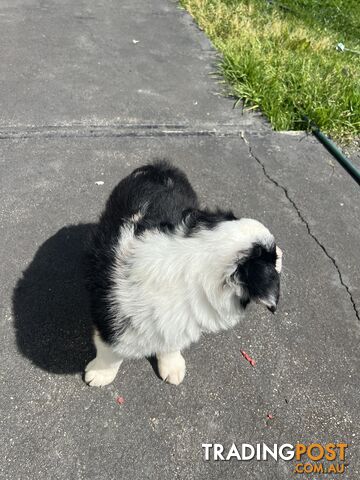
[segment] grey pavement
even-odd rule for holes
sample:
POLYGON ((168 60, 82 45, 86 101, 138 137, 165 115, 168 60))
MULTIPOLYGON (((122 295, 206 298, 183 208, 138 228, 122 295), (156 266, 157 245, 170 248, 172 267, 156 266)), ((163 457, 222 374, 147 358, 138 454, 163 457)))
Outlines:
POLYGON ((205 461, 201 443, 221 443, 228 447, 233 443, 349 443, 346 472, 336 478, 358 479, 360 469, 359 446, 359 390, 360 254, 359 250, 360 194, 358 186, 314 138, 303 134, 274 133, 258 114, 241 113, 223 93, 224 85, 213 75, 219 58, 204 35, 173 0, 89 1, 0 0, 0 178, 1 184, 0 235, 0 337, 0 479, 137 479, 295 479, 294 461, 205 461), (93 354, 90 338, 90 319, 82 279, 82 260, 87 236, 113 186, 132 169, 156 157, 167 157, 186 171, 205 205, 232 208, 237 215, 257 218, 271 228, 284 252, 281 304, 275 317, 254 305, 241 325, 232 331, 205 337, 185 353, 188 368, 184 383, 177 388, 160 381, 148 359, 124 363, 114 383, 102 389, 91 389, 82 382, 82 369, 93 354), (239 350, 245 350, 257 360, 254 369, 242 357, 239 350), (116 404, 118 394, 126 399, 123 405, 116 404))

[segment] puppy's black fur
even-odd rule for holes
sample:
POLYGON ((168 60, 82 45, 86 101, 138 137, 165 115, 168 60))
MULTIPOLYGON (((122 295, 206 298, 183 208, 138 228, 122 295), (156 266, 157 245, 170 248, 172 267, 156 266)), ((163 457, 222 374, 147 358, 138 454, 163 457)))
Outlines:
POLYGON ((234 274, 238 283, 245 287, 248 293, 248 300, 243 303, 245 307, 251 300, 262 301, 267 304, 270 311, 275 312, 277 304, 279 300, 280 290, 280 276, 275 267, 277 257, 275 243, 269 249, 265 249, 263 245, 255 244, 247 254, 245 261, 240 262, 234 274))

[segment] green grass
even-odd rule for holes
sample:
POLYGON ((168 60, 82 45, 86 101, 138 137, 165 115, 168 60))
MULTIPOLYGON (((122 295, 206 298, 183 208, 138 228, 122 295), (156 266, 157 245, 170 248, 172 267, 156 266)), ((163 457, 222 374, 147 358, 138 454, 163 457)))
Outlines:
POLYGON ((182 5, 191 13, 201 28, 205 30, 215 46, 223 53, 221 72, 229 83, 234 97, 243 100, 247 108, 260 108, 276 130, 296 130, 306 128, 305 115, 311 119, 326 133, 336 139, 345 140, 358 137, 360 130, 360 56, 349 52, 339 53, 335 48, 340 41, 348 48, 360 51, 360 0, 354 0, 262 0, 180 0, 182 5))

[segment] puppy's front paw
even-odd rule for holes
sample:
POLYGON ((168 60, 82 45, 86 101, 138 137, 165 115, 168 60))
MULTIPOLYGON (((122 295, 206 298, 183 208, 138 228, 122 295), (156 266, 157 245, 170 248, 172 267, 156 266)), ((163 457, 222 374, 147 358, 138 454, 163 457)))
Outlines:
POLYGON ((109 384, 113 381, 116 376, 119 367, 109 367, 107 368, 98 363, 96 358, 86 366, 85 371, 85 381, 88 385, 93 386, 101 387, 109 384))
POLYGON ((185 365, 185 361, 180 352, 169 354, 164 354, 158 355, 158 367, 159 373, 162 379, 167 382, 171 384, 178 385, 183 381, 185 374, 186 369, 185 365))

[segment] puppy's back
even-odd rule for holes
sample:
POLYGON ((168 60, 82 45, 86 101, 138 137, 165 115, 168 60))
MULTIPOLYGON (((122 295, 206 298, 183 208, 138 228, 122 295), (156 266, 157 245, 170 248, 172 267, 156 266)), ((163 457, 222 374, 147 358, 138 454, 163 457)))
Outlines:
POLYGON ((147 228, 158 227, 165 224, 176 226, 181 220, 183 211, 187 209, 198 208, 198 201, 197 196, 184 173, 163 159, 154 163, 143 166, 135 170, 115 187, 107 203, 106 208, 100 220, 100 224, 104 227, 111 225, 117 228, 122 222, 136 215, 141 214, 142 219, 141 223, 147 228))

